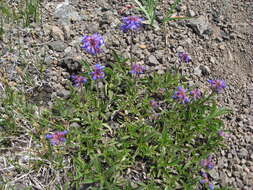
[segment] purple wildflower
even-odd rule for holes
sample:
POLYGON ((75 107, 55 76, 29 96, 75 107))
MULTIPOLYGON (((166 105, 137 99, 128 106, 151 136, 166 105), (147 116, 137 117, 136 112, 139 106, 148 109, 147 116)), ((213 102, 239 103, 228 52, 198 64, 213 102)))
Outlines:
POLYGON ((201 91, 199 89, 195 89, 191 91, 190 94, 194 100, 199 99, 201 96, 201 91))
POLYGON ((214 164, 212 160, 212 157, 210 156, 207 157, 209 158, 202 160, 201 159, 200 165, 203 167, 205 167, 209 169, 213 169, 214 168, 214 164))
POLYGON ((209 81, 207 82, 211 84, 211 88, 217 93, 220 93, 226 86, 225 82, 221 80, 208 80, 209 81))
POLYGON ((53 145, 58 145, 65 142, 67 140, 63 137, 69 132, 65 130, 64 131, 58 132, 52 133, 54 134, 49 134, 45 135, 45 138, 50 140, 50 143, 53 145))
POLYGON ((96 33, 90 36, 84 36, 82 40, 83 46, 80 47, 82 48, 88 52, 89 53, 93 55, 95 55, 102 52, 101 46, 104 45, 104 41, 101 35, 100 35, 96 33))
POLYGON ((179 59, 179 63, 186 62, 184 63, 189 63, 191 60, 190 56, 186 53, 182 52, 178 52, 180 53, 177 53, 177 55, 179 59))
POLYGON ((134 63, 131 67, 131 69, 130 73, 133 74, 140 74, 144 73, 145 67, 141 65, 135 64, 134 63))
POLYGON ((202 171, 201 174, 202 177, 204 178, 208 178, 208 177, 207 173, 202 171))
POLYGON ((182 103, 188 103, 190 101, 186 94, 187 90, 188 89, 183 89, 183 88, 179 86, 177 89, 179 89, 174 93, 175 94, 171 97, 177 100, 182 103))
POLYGON ((139 29, 142 25, 142 21, 145 19, 141 18, 140 18, 136 16, 129 16, 127 17, 123 17, 122 21, 123 23, 123 24, 120 28, 123 32, 127 32, 129 30, 133 30, 131 31, 139 29))
POLYGON ((74 84, 74 86, 80 87, 81 85, 87 82, 87 79, 85 77, 81 76, 72 75, 71 78, 74 84))
POLYGON ((202 185, 207 184, 208 184, 208 186, 210 190, 214 190, 214 188, 213 184, 209 182, 208 176, 206 172, 201 172, 201 176, 204 178, 199 181, 202 185))
POLYGON ((150 100, 149 104, 150 102, 150 104, 153 108, 157 108, 158 106, 158 102, 154 100, 150 100))
POLYGON ((225 133, 223 130, 219 130, 221 131, 218 131, 218 135, 225 138, 230 136, 228 135, 230 134, 225 133))
POLYGON ((106 67, 99 64, 96 64, 93 69, 93 72, 91 72, 92 79, 95 80, 104 78, 105 74, 103 70, 103 69, 106 67))
POLYGON ((214 185, 211 183, 208 184, 210 190, 214 190, 214 185))
POLYGON ((205 178, 205 179, 200 180, 199 182, 202 184, 208 183, 208 179, 205 178))

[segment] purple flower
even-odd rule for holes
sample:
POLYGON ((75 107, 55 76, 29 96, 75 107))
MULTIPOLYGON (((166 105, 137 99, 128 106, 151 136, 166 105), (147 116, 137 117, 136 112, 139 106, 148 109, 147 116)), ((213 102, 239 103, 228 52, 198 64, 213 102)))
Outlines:
POLYGON ((207 173, 202 171, 201 174, 202 177, 208 179, 208 177, 207 173))
POLYGON ((133 30, 131 31, 139 29, 142 25, 142 21, 145 19, 141 18, 140 18, 136 16, 129 16, 127 17, 123 17, 122 22, 123 22, 123 26, 122 24, 120 28, 123 32, 127 32, 129 30, 133 30))
POLYGON ((183 88, 179 86, 177 89, 179 89, 174 93, 175 94, 171 97, 177 100, 182 103, 188 103, 190 101, 186 94, 187 90, 188 89, 183 89, 183 88))
POLYGON ((213 169, 214 168, 214 164, 212 160, 212 157, 210 156, 207 157, 209 158, 202 160, 201 160, 200 164, 201 166, 209 169, 213 169))
POLYGON ((230 136, 228 135, 230 134, 225 133, 223 130, 219 130, 221 131, 218 131, 218 135, 225 138, 230 136))
POLYGON ((90 36, 84 36, 82 40, 83 45, 80 47, 82 48, 88 52, 89 53, 93 55, 95 55, 102 52, 101 46, 104 45, 104 41, 101 35, 100 35, 96 33, 90 36))
POLYGON ((103 69, 106 67, 99 64, 96 64, 93 69, 93 72, 91 72, 92 79, 95 80, 104 78, 105 74, 103 70, 103 69))
POLYGON ((210 190, 214 190, 214 188, 213 184, 210 183, 208 177, 207 173, 205 172, 201 172, 201 176, 204 178, 199 181, 202 185, 204 184, 208 184, 208 186, 210 190))
POLYGON ((85 77, 81 76, 72 75, 71 78, 74 84, 74 86, 80 87, 82 85, 87 82, 87 79, 85 77))
POLYGON ((158 106, 158 102, 154 100, 150 100, 149 104, 150 102, 150 104, 153 108, 157 108, 158 106))
POLYGON ((213 162, 209 162, 207 166, 208 169, 213 169, 214 167, 214 163, 213 162))
POLYGON ((53 145, 58 145, 65 142, 67 140, 63 137, 69 132, 65 130, 61 132, 56 132, 52 134, 49 134, 45 135, 45 138, 50 140, 50 143, 53 145))
POLYGON ((190 90, 190 94, 194 100, 199 99, 201 96, 201 91, 199 89, 195 89, 191 91, 190 90))
POLYGON ((199 181, 202 185, 203 184, 208 183, 208 179, 203 179, 199 181))
POLYGON ((208 184, 210 190, 214 190, 214 185, 211 183, 208 184))
POLYGON ((213 89, 216 93, 220 93, 226 86, 225 82, 221 80, 208 80, 208 83, 212 84, 211 85, 211 89, 213 89))
POLYGON ((189 63, 191 60, 190 56, 186 53, 182 52, 178 52, 180 53, 177 53, 177 55, 179 59, 179 63, 186 62, 184 63, 189 63))
POLYGON ((141 65, 135 64, 134 63, 131 67, 131 69, 130 73, 133 74, 140 74, 144 73, 145 67, 141 65))

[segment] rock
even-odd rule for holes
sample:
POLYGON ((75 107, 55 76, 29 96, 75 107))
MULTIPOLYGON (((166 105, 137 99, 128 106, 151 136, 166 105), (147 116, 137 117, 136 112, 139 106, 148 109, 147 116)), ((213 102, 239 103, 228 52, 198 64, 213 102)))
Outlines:
POLYGON ((237 178, 236 180, 237 186, 238 187, 241 189, 245 188, 244 187, 244 185, 241 179, 237 178))
POLYGON ((76 36, 73 41, 70 42, 70 45, 74 47, 80 47, 81 46, 81 42, 83 38, 84 37, 76 36))
POLYGON ((64 25, 63 27, 64 37, 66 40, 70 39, 71 32, 70 27, 69 25, 64 25))
POLYGON ((81 57, 77 56, 67 56, 69 57, 65 57, 61 62, 62 66, 67 69, 67 70, 72 72, 79 71, 80 71, 81 67, 81 57))
POLYGON ((217 169, 213 169, 208 172, 211 177, 215 180, 219 179, 219 174, 217 169))
POLYGON ((183 52, 185 52, 182 46, 180 46, 176 48, 176 52, 178 53, 183 52))
POLYGON ((196 14, 193 10, 189 10, 188 12, 190 17, 192 17, 196 16, 196 14))
POLYGON ((218 48, 221 50, 225 50, 225 45, 224 44, 220 44, 218 48))
POLYGON ((45 24, 43 25, 44 35, 46 35, 46 36, 50 34, 51 30, 51 25, 47 24, 45 24))
POLYGON ((223 172, 220 172, 220 178, 222 187, 223 186, 227 185, 229 183, 229 179, 225 172, 221 171, 223 172))
POLYGON ((152 66, 157 65, 159 64, 159 62, 154 55, 150 55, 148 59, 149 62, 151 66, 154 65, 152 66))
POLYGON ((218 164, 217 164, 219 168, 225 168, 223 167, 227 168, 228 164, 226 159, 222 157, 222 159, 221 157, 218 161, 218 164))
POLYGON ((201 76, 202 72, 200 68, 200 66, 199 66, 195 68, 194 69, 194 75, 199 76, 201 76))
POLYGON ((64 41, 64 34, 62 30, 58 27, 56 26, 52 26, 51 28, 51 32, 52 36, 55 40, 59 40, 64 41))
POLYGON ((59 23, 63 25, 67 25, 71 24, 71 21, 77 21, 81 20, 81 19, 78 13, 73 6, 69 5, 69 4, 65 2, 60 4, 56 7, 54 14, 54 17, 59 19, 59 23))
POLYGON ((99 29, 99 24, 97 23, 92 23, 88 25, 87 28, 88 32, 91 33, 96 33, 99 29))
POLYGON ((232 159, 233 157, 234 156, 230 153, 228 153, 228 159, 232 159))
POLYGON ((57 40, 59 41, 54 41, 49 43, 49 46, 52 50, 60 52, 64 51, 65 47, 65 43, 61 41, 57 40))
POLYGON ((49 55, 45 57, 44 61, 47 65, 51 65, 54 61, 53 57, 49 55))
POLYGON ((191 19, 187 25, 193 29, 198 35, 203 36, 205 34, 209 33, 211 30, 210 25, 207 18, 203 15, 195 19, 191 19))
POLYGON ((81 126, 76 122, 74 122, 70 124, 70 127, 77 128, 81 126))
POLYGON ((209 57, 210 64, 211 63, 213 63, 213 65, 216 61, 214 57, 209 57))
POLYGON ((63 98, 68 98, 70 94, 70 91, 63 88, 64 89, 59 89, 61 90, 57 91, 57 95, 63 98))
POLYGON ((241 158, 247 158, 248 154, 248 153, 247 149, 243 148, 242 147, 239 153, 238 152, 238 157, 241 158))
POLYGON ((67 55, 71 53, 72 52, 72 48, 71 47, 67 47, 64 51, 65 55, 67 55))
POLYGON ((201 71, 201 72, 204 76, 209 75, 211 71, 210 71, 209 67, 202 65, 200 65, 199 68, 201 71))

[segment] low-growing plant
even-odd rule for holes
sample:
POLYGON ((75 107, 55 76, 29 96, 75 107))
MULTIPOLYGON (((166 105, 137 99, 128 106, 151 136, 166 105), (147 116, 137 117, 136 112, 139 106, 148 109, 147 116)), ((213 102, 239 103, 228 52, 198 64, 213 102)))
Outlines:
POLYGON ((154 24, 154 22, 156 18, 155 13, 156 5, 157 1, 155 0, 134 0, 137 5, 138 5, 138 9, 144 13, 146 17, 148 22, 147 24, 150 24, 152 27, 154 24))
MULTIPOLYGON (((222 129, 223 123, 218 117, 226 113, 226 110, 218 107, 215 101, 216 91, 206 92, 196 92, 195 87, 190 90, 180 87, 176 90, 179 85, 185 86, 185 84, 179 84, 180 77, 166 73, 162 75, 154 73, 144 76, 139 73, 133 73, 127 65, 113 63, 105 68, 105 74, 100 87, 96 88, 95 82, 89 72, 82 74, 89 80, 81 85, 85 86, 85 102, 81 101, 80 86, 71 89, 71 95, 68 100, 58 100, 53 107, 54 112, 49 112, 50 118, 61 118, 69 124, 65 127, 60 123, 53 128, 59 130, 68 130, 69 132, 66 136, 66 143, 62 147, 67 154, 71 156, 73 166, 69 174, 71 184, 77 188, 82 184, 93 187, 93 189, 120 189, 128 185, 128 189, 144 188, 163 189, 194 189, 201 177, 199 173, 201 167, 200 162, 222 145, 222 137, 217 133, 222 129), (75 123, 75 127, 71 127, 71 123, 75 123)), ((52 152, 56 148, 52 146, 52 152)))
POLYGON ((24 26, 28 27, 30 23, 37 22, 39 21, 39 0, 25 0, 25 8, 21 13, 23 16, 23 20, 24 26))
MULTIPOLYGON (((86 52, 94 56, 96 64, 90 65, 84 61, 85 71, 71 75, 69 87, 70 94, 67 99, 56 99, 51 107, 43 110, 36 110, 34 104, 29 104, 22 94, 17 93, 10 88, 6 88, 6 96, 1 101, 3 109, 0 121, 0 125, 4 126, 4 133, 30 135, 34 144, 34 154, 41 159, 29 160, 29 165, 36 174, 43 167, 50 171, 47 176, 53 181, 58 180, 59 174, 63 174, 64 178, 59 186, 78 189, 82 187, 93 189, 196 189, 197 185, 209 186, 210 189, 214 187, 210 177, 207 173, 199 173, 206 169, 211 169, 214 165, 210 156, 223 144, 224 132, 221 132, 223 123, 220 117, 229 111, 219 107, 216 101, 216 96, 221 93, 226 86, 223 80, 208 80, 211 89, 202 92, 197 86, 189 86, 182 81, 183 74, 166 72, 162 75, 148 70, 145 66, 133 62, 131 54, 130 59, 124 57, 116 51, 111 52, 115 61, 104 64, 100 63, 98 54, 103 53, 102 49, 104 42, 102 35, 96 34, 90 35, 84 35, 81 48, 86 52), (25 125, 20 132, 19 125, 25 125), (27 129, 25 126, 33 126, 27 129)), ((133 31, 141 27, 140 18, 136 17, 125 17, 121 29, 125 32, 130 31, 133 36, 133 31)), ((178 55, 180 64, 184 63, 188 64, 192 59, 185 53, 181 51, 178 55)))
POLYGON ((3 32, 4 32, 3 23, 8 22, 6 23, 12 22, 18 24, 21 22, 22 22, 24 27, 26 27, 30 25, 31 23, 38 22, 40 14, 39 13, 40 5, 40 1, 38 0, 23 0, 19 2, 14 6, 10 6, 9 3, 8 3, 4 1, 0 6, 0 16, 1 14, 0 23, 1 21, 0 30, 0 37, 3 32))
POLYGON ((175 12, 176 7, 181 3, 181 0, 175 0, 175 1, 168 9, 166 8, 167 6, 156 0, 134 0, 134 1, 138 6, 138 8, 137 9, 144 13, 146 18, 147 19, 146 24, 149 24, 154 27, 157 27, 157 23, 156 12, 157 5, 160 4, 163 8, 164 6, 163 17, 161 21, 164 24, 168 22, 168 21, 185 20, 190 19, 193 17, 179 16, 173 16, 173 15, 175 12))

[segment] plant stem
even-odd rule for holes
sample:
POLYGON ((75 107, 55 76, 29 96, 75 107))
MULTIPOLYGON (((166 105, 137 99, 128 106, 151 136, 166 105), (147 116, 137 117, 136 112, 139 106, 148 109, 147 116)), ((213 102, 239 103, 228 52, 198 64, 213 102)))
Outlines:
POLYGON ((85 86, 83 85, 81 85, 81 93, 80 91, 81 95, 81 102, 85 103, 85 86))
POLYGON ((100 94, 99 87, 98 80, 96 80, 96 88, 97 94, 97 98, 96 105, 97 103, 97 108, 99 108, 99 104, 100 94))
POLYGON ((132 68, 133 62, 133 33, 134 32, 130 31, 130 62, 132 68))

